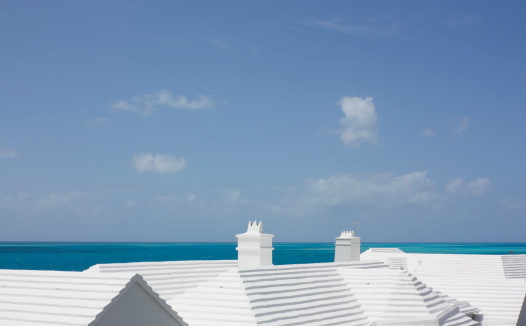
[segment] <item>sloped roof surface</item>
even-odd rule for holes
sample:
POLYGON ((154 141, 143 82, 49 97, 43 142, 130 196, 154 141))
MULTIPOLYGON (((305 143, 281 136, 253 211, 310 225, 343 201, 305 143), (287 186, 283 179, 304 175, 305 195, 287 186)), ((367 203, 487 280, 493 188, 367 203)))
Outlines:
POLYGON ((251 303, 258 325, 370 325, 372 321, 366 314, 345 280, 339 272, 338 267, 371 269, 385 266, 379 262, 367 263, 356 262, 352 263, 304 264, 278 266, 239 271, 245 285, 248 297, 251 303))
POLYGON ((464 314, 456 313, 444 317, 440 315, 450 311, 451 309, 466 305, 459 303, 455 300, 439 294, 428 287, 415 277, 403 270, 387 269, 360 270, 340 268, 340 272, 344 277, 366 312, 372 319, 378 322, 402 322, 409 319, 416 323, 431 323, 438 320, 441 325, 449 325, 449 321, 453 325, 474 325, 478 324, 464 314))
POLYGON ((520 255, 502 255, 501 258, 504 271, 506 278, 519 278, 526 279, 526 257, 525 253, 520 255))
POLYGON ((446 254, 407 254, 398 252, 391 256, 387 253, 371 250, 362 253, 362 259, 380 259, 396 269, 405 264, 404 268, 427 285, 461 301, 466 301, 481 310, 475 318, 482 321, 482 325, 515 325, 522 308, 526 292, 526 283, 524 277, 524 267, 526 255, 468 255, 446 254))
POLYGON ((88 272, 113 272, 126 270, 136 272, 147 271, 144 277, 153 288, 162 291, 160 284, 178 290, 165 292, 172 297, 167 302, 190 326, 221 325, 356 325, 368 326, 377 321, 384 324, 408 321, 405 325, 477 325, 472 320, 458 310, 456 301, 443 295, 437 294, 406 272, 390 270, 386 264, 379 261, 271 266, 239 270, 236 262, 206 262, 186 262, 127 264, 98 265, 88 272), (406 307, 403 314, 395 312, 402 306, 406 307), (184 273, 178 272, 178 267, 189 268, 184 273))
POLYGON ((233 267, 237 267, 237 261, 231 260, 221 260, 211 261, 189 261, 155 262, 125 263, 105 264, 99 264, 91 267, 84 273, 94 273, 98 272, 105 273, 137 273, 144 277, 150 287, 165 300, 168 300, 207 280, 224 272, 233 267))
POLYGON ((233 325, 242 326, 240 325, 252 326, 257 325, 256 319, 247 296, 245 286, 241 277, 238 272, 237 268, 232 268, 224 272, 197 286, 190 289, 185 293, 177 296, 168 301, 172 308, 178 312, 191 326, 206 325, 226 326, 233 325))
POLYGON ((39 271, 13 270, 0 270, 0 325, 87 325, 94 320, 99 313, 113 300, 128 283, 133 278, 134 274, 114 274, 108 275, 73 272, 39 271))
POLYGON ((83 272, 88 273, 94 273, 98 272, 105 273, 136 273, 142 275, 150 287, 166 301, 192 288, 205 281, 224 272, 233 267, 237 267, 237 260, 192 260, 190 261, 149 262, 133 263, 109 264, 101 264, 95 265, 83 272))

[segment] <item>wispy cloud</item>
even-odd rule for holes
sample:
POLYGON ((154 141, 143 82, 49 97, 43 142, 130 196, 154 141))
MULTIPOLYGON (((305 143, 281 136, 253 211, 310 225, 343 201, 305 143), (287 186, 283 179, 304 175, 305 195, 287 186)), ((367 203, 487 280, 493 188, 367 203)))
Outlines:
MULTIPOLYGON (((15 194, 4 194, 0 193, 0 210, 8 210, 17 214, 21 214, 23 215, 29 212, 34 211, 34 201, 31 194, 25 191, 20 191, 15 194)), ((2 216, 7 218, 7 214, 3 213, 2 216)))
POLYGON ((127 200, 129 201, 126 201, 124 205, 126 207, 124 208, 131 209, 136 208, 138 205, 136 201, 132 200, 127 200))
POLYGON ((163 195, 158 196, 154 199, 157 205, 158 202, 165 204, 172 205, 178 205, 183 203, 189 205, 194 203, 197 199, 197 198, 196 194, 189 192, 187 192, 183 195, 175 193, 174 193, 163 195))
POLYGON ((221 193, 224 199, 231 203, 235 203, 236 202, 241 198, 241 194, 238 190, 232 189, 225 189, 221 191, 221 193))
POLYGON ((214 40, 210 40, 210 44, 214 45, 213 46, 222 50, 231 50, 231 47, 224 41, 220 39, 212 39, 214 40))
POLYGON ((104 126, 108 124, 110 120, 108 118, 96 117, 95 118, 88 120, 85 123, 86 126, 91 127, 104 126))
POLYGON ((275 190, 281 193, 279 201, 274 201, 268 206, 273 214, 298 217, 305 216, 318 216, 327 211, 334 212, 348 211, 351 207, 355 209, 365 209, 377 212, 387 209, 411 206, 427 207, 434 209, 440 207, 444 202, 446 198, 445 194, 437 191, 434 183, 427 175, 427 171, 410 173, 398 176, 391 173, 363 174, 348 174, 336 175, 325 178, 309 179, 303 186, 280 190, 275 190))
POLYGON ((204 216, 227 214, 226 216, 253 214, 264 214, 269 213, 274 217, 279 216, 285 218, 309 216, 313 218, 324 216, 324 212, 336 212, 349 211, 349 207, 364 209, 378 213, 387 209, 402 209, 406 207, 414 207, 420 209, 437 209, 444 205, 447 198, 444 192, 440 191, 425 171, 398 175, 390 173, 383 173, 363 175, 357 174, 349 174, 335 175, 324 178, 312 178, 295 187, 271 187, 246 189, 240 190, 235 188, 227 189, 220 189, 207 193, 199 193, 199 202, 194 202, 194 195, 190 198, 183 193, 159 196, 154 200, 159 204, 179 210, 192 204, 192 213, 204 216))
POLYGON ((483 195, 488 191, 491 184, 490 180, 486 178, 480 178, 476 180, 468 183, 467 186, 468 193, 473 196, 479 196, 483 195))
POLYGON ((144 153, 133 156, 133 163, 134 169, 138 172, 145 172, 168 173, 173 173, 178 172, 184 169, 187 165, 185 158, 183 157, 178 158, 178 157, 171 155, 153 155, 149 153, 144 153))
POLYGON ((236 189, 222 189, 218 191, 221 195, 222 198, 226 203, 231 204, 239 204, 243 205, 248 204, 251 202, 249 198, 245 198, 240 190, 236 189))
POLYGON ((422 136, 431 138, 436 136, 436 134, 432 129, 428 128, 420 132, 420 136, 421 134, 422 136))
POLYGON ((307 188, 312 195, 312 200, 319 202, 325 205, 336 205, 344 203, 369 203, 373 202, 393 205, 414 204, 426 204, 438 198, 440 195, 433 190, 435 186, 433 182, 427 177, 427 172, 416 172, 398 176, 391 174, 357 175, 339 175, 328 178, 309 180, 307 183, 307 188))
POLYGON ((457 177, 449 181, 446 187, 445 191, 451 194, 456 194, 461 192, 465 187, 465 183, 461 177, 457 177))
POLYGON ((399 36, 400 24, 380 25, 374 26, 370 25, 360 24, 361 25, 353 24, 346 23, 338 19, 330 21, 313 21, 314 25, 322 28, 350 35, 365 37, 380 37, 399 36))
POLYGON ((342 141, 345 145, 356 146, 363 142, 375 143, 377 140, 377 133, 376 129, 377 117, 372 97, 360 98, 362 97, 344 97, 338 102, 345 117, 340 120, 340 124, 344 127, 339 131, 342 141))
POLYGON ((19 153, 15 151, 8 148, 0 148, 0 158, 13 158, 19 156, 19 153))
POLYGON ((18 204, 22 203, 32 196, 31 195, 30 193, 24 191, 20 191, 15 195, 4 195, 0 194, 0 207, 9 207, 9 206, 18 204))
POLYGON ((464 117, 462 118, 458 118, 450 122, 450 126, 452 127, 454 133, 458 135, 463 133, 469 126, 470 121, 468 117, 464 117))
POLYGON ((193 100, 189 100, 184 96, 174 96, 169 90, 161 90, 159 91, 155 91, 151 93, 136 97, 133 97, 130 101, 121 100, 111 105, 110 108, 115 111, 125 111, 138 113, 143 115, 147 115, 153 113, 159 108, 186 109, 192 110, 213 108, 214 104, 209 98, 203 95, 198 96, 198 98, 193 100))
POLYGON ((452 194, 463 194, 463 195, 476 197, 484 195, 489 190, 491 183, 489 179, 485 178, 479 178, 476 180, 469 182, 465 182, 460 176, 449 181, 445 189, 447 193, 452 194))
POLYGON ((511 198, 503 198, 501 201, 502 206, 507 210, 519 211, 521 211, 519 212, 526 211, 525 199, 511 198))
POLYGON ((50 208, 54 208, 66 205, 70 203, 81 194, 75 191, 63 193, 52 193, 49 195, 38 199, 38 205, 43 207, 50 208))

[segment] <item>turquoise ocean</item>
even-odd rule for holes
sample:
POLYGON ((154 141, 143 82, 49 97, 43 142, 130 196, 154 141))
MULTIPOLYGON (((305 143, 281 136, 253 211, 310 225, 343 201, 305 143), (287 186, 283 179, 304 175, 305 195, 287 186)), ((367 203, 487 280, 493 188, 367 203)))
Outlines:
MULTIPOLYGON (((230 260, 237 259, 236 243, 114 243, 92 242, 0 242, 0 269, 21 269, 71 271, 82 271, 93 265, 101 263, 116 263, 150 261, 207 260, 230 260)), ((361 243, 362 252, 372 247, 393 248, 399 248, 408 253, 425 253, 502 255, 507 254, 526 254, 526 243, 361 243)), ((310 263, 331 262, 334 258, 334 243, 274 243, 273 263, 277 265, 303 263, 310 263)))

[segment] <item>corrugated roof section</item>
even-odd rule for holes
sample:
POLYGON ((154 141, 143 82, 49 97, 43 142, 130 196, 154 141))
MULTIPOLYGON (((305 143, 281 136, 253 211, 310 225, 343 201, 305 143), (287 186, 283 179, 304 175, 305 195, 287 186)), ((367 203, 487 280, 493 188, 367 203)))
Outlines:
MULTIPOLYGON (((426 254, 425 254, 405 254, 407 262, 407 270, 416 276, 427 285, 461 301, 466 301, 481 310, 474 318, 482 321, 482 325, 515 325, 522 308, 526 292, 526 283, 524 277, 524 263, 526 255, 513 255, 509 256, 491 255, 426 254)), ((369 250, 362 254, 362 259, 380 259, 387 262, 389 257, 385 253, 379 254, 369 250)))
POLYGON ((243 281, 240 276, 237 268, 232 268, 209 280, 168 301, 168 304, 192 326, 207 326, 211 325, 224 326, 236 325, 237 326, 255 326, 257 323, 249 301, 243 281))
POLYGON ((501 256, 501 258, 506 278, 519 278, 526 279, 526 257, 525 253, 520 255, 505 255, 501 256))
POLYGON ((376 321, 384 324, 388 322, 402 323, 409 321, 408 325, 423 325, 429 323, 436 325, 479 325, 456 308, 456 301, 443 295, 438 295, 406 272, 391 270, 383 262, 363 262, 285 265, 240 270, 233 268, 177 296, 168 302, 180 316, 192 326, 219 325, 314 325, 372 325, 376 321))
POLYGON ((356 270, 340 268, 340 272, 344 277, 362 305, 367 315, 379 323, 384 323, 408 320, 425 324, 440 321, 440 325, 446 325, 450 322, 455 325, 477 325, 479 324, 459 311, 453 313, 452 308, 460 306, 456 301, 436 293, 415 277, 405 271, 393 269, 356 270), (446 319, 442 318, 440 314, 447 314, 446 319))
POLYGON ((108 275, 73 272, 39 271, 11 270, 0 270, 0 325, 29 325, 33 324, 44 325, 89 325, 96 317, 126 285, 135 274, 116 274, 108 275))
POLYGON ((128 272, 139 273, 153 289, 157 293, 165 300, 169 300, 178 295, 230 269, 237 266, 237 261, 229 260, 222 260, 211 261, 190 261, 156 262, 126 263, 106 264, 99 264, 91 267, 84 273, 117 273, 128 272))
POLYGON ((372 263, 354 262, 353 263, 305 264, 277 266, 240 271, 254 313, 259 325, 370 325, 372 321, 364 312, 362 307, 338 270, 342 266, 359 269, 369 269, 387 267, 380 262, 372 263))

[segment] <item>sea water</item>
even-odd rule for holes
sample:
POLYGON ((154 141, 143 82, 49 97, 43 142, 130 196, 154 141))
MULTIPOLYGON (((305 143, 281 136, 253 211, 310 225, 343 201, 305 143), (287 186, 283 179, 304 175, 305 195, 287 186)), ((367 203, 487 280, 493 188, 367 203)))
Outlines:
MULTIPOLYGON (((72 271, 82 271, 95 264, 152 261, 208 260, 232 260, 237 259, 236 243, 108 243, 66 242, 0 242, 0 269, 22 269, 72 271)), ((398 248, 408 253, 479 254, 492 254, 496 255, 513 254, 526 254, 526 243, 362 243, 361 248, 362 252, 372 247, 393 248, 398 248)), ((334 261, 334 243, 279 243, 274 243, 273 262, 276 265, 304 263, 311 263, 330 262, 334 261)))

